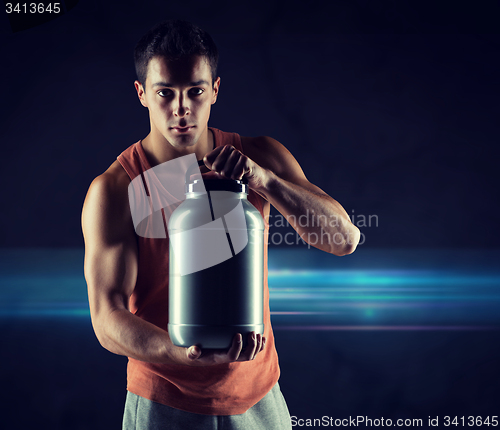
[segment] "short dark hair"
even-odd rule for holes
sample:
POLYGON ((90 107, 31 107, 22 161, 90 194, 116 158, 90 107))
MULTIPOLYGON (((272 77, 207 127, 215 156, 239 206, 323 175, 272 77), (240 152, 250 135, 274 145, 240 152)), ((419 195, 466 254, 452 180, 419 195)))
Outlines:
POLYGON ((197 55, 205 56, 211 69, 212 83, 217 79, 218 50, 213 40, 209 34, 197 26, 189 22, 180 20, 167 20, 156 25, 139 40, 135 47, 134 54, 136 73, 139 81, 145 89, 148 65, 152 57, 159 56, 163 56, 170 60, 176 60, 186 56, 197 55))

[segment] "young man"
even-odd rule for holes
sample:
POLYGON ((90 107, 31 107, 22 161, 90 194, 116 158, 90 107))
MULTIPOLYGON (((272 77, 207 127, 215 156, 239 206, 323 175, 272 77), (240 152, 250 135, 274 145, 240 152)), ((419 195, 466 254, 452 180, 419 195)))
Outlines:
MULTIPOLYGON (((174 346, 168 334, 168 238, 143 237, 134 227, 128 195, 129 183, 140 176, 145 177, 154 167, 190 154, 203 161, 210 171, 207 175, 236 179, 247 178, 250 190, 248 198, 267 221, 271 203, 282 213, 305 241, 329 253, 342 256, 353 252, 359 240, 359 233, 340 204, 307 180, 297 161, 280 143, 269 137, 243 137, 208 127, 211 106, 216 102, 221 81, 217 74, 217 49, 209 35, 192 24, 180 21, 167 21, 155 27, 139 41, 134 52, 138 77, 135 86, 140 102, 149 112, 151 131, 145 138, 126 149, 106 171, 92 182, 83 207, 82 224, 85 242, 85 270, 93 328, 102 346, 112 352, 129 357, 127 395, 123 429, 201 428, 256 429, 289 429, 291 425, 287 408, 278 386, 279 368, 270 319, 267 279, 267 243, 265 253, 264 335, 251 333, 243 350, 241 333, 236 335, 228 351, 205 351, 195 345, 185 348, 174 346), (305 215, 309 222, 295 222, 305 215)), ((161 213, 166 226, 169 208, 162 208, 161 213)))

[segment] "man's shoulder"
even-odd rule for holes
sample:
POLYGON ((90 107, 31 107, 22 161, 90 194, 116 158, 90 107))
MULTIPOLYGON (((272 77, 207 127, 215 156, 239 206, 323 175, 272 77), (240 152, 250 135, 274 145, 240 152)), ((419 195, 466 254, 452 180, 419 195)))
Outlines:
POLYGON ((93 196, 104 203, 112 202, 113 204, 117 204, 126 200, 128 201, 128 186, 130 183, 130 179, 126 172, 117 159, 109 167, 107 170, 93 180, 89 188, 88 196, 93 196))
POLYGON ((125 171, 118 162, 114 162, 107 170, 92 181, 86 196, 82 211, 82 227, 86 246, 94 250, 101 246, 111 246, 131 240, 134 234, 134 229, 128 199, 128 185, 130 181, 125 171))
POLYGON ((119 188, 127 188, 130 182, 130 178, 123 167, 118 160, 115 160, 108 168, 107 170, 97 177, 96 177, 94 181, 97 181, 107 185, 108 187, 119 188))

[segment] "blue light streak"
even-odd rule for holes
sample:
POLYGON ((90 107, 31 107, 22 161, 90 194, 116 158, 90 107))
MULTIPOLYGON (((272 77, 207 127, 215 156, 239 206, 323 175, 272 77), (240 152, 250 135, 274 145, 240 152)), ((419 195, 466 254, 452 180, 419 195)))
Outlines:
POLYGON ((500 273, 480 273, 452 270, 298 270, 273 270, 269 272, 270 298, 274 328, 287 329, 334 330, 372 329, 383 330, 426 330, 451 329, 458 330, 500 327, 500 273), (304 325, 296 325, 300 320, 304 325), (294 315, 294 321, 288 316, 294 315))
MULTIPOLYGON (((427 330, 455 330, 500 328, 500 270, 482 267, 476 270, 470 264, 465 268, 421 269, 409 269, 389 268, 383 269, 364 269, 314 270, 300 267, 283 270, 269 269, 270 304, 273 327, 278 330, 427 330)), ((16 251, 0 250, 0 318, 57 317, 90 318, 86 285, 83 275, 83 251, 43 250, 16 251)), ((287 254, 289 264, 300 262, 302 254, 298 251, 287 254)))

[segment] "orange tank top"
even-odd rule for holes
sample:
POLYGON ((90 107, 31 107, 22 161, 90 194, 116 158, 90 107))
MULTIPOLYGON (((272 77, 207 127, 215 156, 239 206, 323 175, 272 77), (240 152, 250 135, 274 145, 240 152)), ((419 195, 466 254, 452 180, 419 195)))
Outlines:
MULTIPOLYGON (((243 413, 263 398, 278 381, 280 373, 270 318, 267 262, 269 253, 267 249, 269 225, 265 222, 264 281, 264 316, 266 347, 253 361, 239 362, 202 367, 151 363, 129 358, 127 370, 127 390, 144 398, 188 412, 212 415, 231 415, 243 413)), ((167 230, 165 239, 147 238, 137 235, 138 251, 138 271, 136 284, 129 301, 130 311, 141 318, 167 331, 168 319, 169 242, 167 230)), ((151 168, 140 140, 122 152, 117 158, 127 173, 131 180, 151 168)), ((229 144, 242 151, 241 140, 238 134, 225 132, 210 127, 217 147, 229 144)), ((264 200, 251 189, 247 198, 264 216, 263 207, 264 200)))

